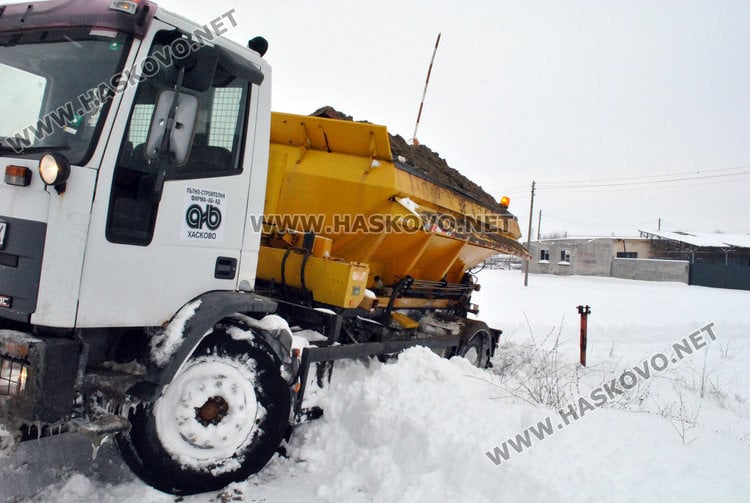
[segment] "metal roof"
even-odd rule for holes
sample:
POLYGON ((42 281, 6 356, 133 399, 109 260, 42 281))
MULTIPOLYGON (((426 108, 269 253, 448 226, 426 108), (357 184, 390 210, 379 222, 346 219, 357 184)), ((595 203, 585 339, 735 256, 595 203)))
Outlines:
POLYGON ((728 248, 750 248, 750 234, 732 234, 678 231, 661 231, 641 230, 640 232, 648 236, 652 236, 670 240, 677 241, 699 247, 728 248))

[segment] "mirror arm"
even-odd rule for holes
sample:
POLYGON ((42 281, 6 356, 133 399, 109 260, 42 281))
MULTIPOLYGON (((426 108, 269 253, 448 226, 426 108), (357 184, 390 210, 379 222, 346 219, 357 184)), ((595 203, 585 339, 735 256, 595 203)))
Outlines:
POLYGON ((172 101, 164 131, 160 148, 157 164, 157 175, 154 187, 154 198, 156 203, 160 202, 166 177, 167 170, 169 166, 169 150, 171 133, 175 123, 176 111, 179 98, 185 74, 185 67, 180 65, 177 81, 175 87, 175 93, 172 101))

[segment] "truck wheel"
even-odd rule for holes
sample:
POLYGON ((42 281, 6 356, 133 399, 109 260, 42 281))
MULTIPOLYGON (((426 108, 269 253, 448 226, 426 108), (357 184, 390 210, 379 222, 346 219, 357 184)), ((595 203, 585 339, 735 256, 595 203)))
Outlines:
POLYGON ((485 329, 478 329, 475 333, 468 338, 466 343, 462 344, 458 349, 456 354, 468 360, 473 365, 482 369, 486 369, 489 361, 490 335, 485 329))
POLYGON ((157 489, 174 494, 192 494, 220 489, 232 482, 242 480, 262 469, 277 450, 288 429, 291 405, 290 389, 280 374, 280 362, 270 348, 257 336, 251 341, 232 340, 219 328, 206 337, 155 402, 130 412, 131 431, 116 437, 116 444, 126 462, 137 476, 157 489))

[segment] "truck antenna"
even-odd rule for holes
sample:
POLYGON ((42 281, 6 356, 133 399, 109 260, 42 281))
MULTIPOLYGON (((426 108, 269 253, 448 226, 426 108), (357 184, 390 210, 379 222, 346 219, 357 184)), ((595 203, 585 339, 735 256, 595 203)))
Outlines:
POLYGON ((428 70, 424 88, 419 108, 415 126, 414 131, 412 138, 412 144, 416 146, 420 144, 417 138, 417 132, 419 125, 429 82, 432 69, 439 43, 440 43, 441 33, 439 33, 437 37, 432 56, 428 70))

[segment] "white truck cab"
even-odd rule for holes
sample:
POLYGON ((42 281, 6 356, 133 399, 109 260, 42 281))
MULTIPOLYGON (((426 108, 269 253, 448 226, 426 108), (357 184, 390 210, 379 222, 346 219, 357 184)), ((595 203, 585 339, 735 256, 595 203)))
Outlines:
POLYGON ((174 310, 205 291, 253 287, 260 229, 245 229, 246 213, 262 215, 267 164, 270 111, 270 67, 253 51, 219 38, 215 30, 226 31, 236 24, 231 12, 204 26, 198 26, 148 3, 122 2, 135 5, 130 13, 112 7, 118 3, 72 1, 6 7, 1 17, 4 43, 0 44, 0 75, 3 81, 2 109, 14 111, 0 122, 0 159, 6 172, 5 183, 0 184, 0 218, 2 225, 1 317, 48 327, 158 326, 172 318, 174 310), (145 149, 153 112, 164 90, 175 86, 177 57, 194 58, 204 46, 218 53, 213 80, 198 83, 192 72, 205 76, 210 68, 187 69, 183 90, 198 100, 194 128, 180 123, 175 130, 188 129, 186 161, 179 165, 168 162, 160 197, 155 192, 159 155, 148 156, 145 149), (63 184, 49 186, 36 174, 43 153, 69 164, 70 173, 63 184), (56 18, 74 18, 76 9, 85 10, 93 27, 83 29, 76 26, 58 28, 56 18), (24 32, 8 33, 15 11, 23 18, 24 32), (63 16, 55 13, 58 3, 68 12, 63 16), (21 168, 30 175, 11 176, 21 168))
POLYGON ((219 37, 237 25, 231 10, 205 25, 196 25, 147 1, 57 0, 0 7, 0 164, 0 384, 0 445, 57 431, 78 430, 100 436, 118 432, 120 450, 135 472, 154 485, 170 492, 194 492, 220 486, 260 469, 274 452, 290 424, 291 390, 278 369, 290 360, 290 334, 267 335, 270 341, 210 342, 219 320, 228 313, 271 313, 275 303, 252 294, 257 264, 261 229, 250 227, 247 215, 263 214, 269 143, 271 69, 261 57, 265 41, 255 40, 254 50, 219 37), (164 396, 163 404, 175 399, 165 391, 176 374, 192 376, 204 367, 187 365, 201 343, 201 354, 214 356, 209 368, 230 376, 244 390, 233 399, 205 395, 190 420, 203 432, 229 428, 227 406, 233 411, 252 403, 230 441, 202 437, 199 452, 211 454, 194 462, 194 469, 184 469, 185 457, 195 456, 197 439, 153 442, 149 436, 156 427, 158 438, 174 433, 185 420, 163 405, 159 416, 154 413, 153 397, 164 396), (124 361, 146 353, 161 366, 134 364, 128 371, 102 378, 95 370, 107 362, 124 361), (249 378, 248 363, 275 368, 267 377, 249 378), (254 386, 275 392, 268 398, 256 393, 254 386))

